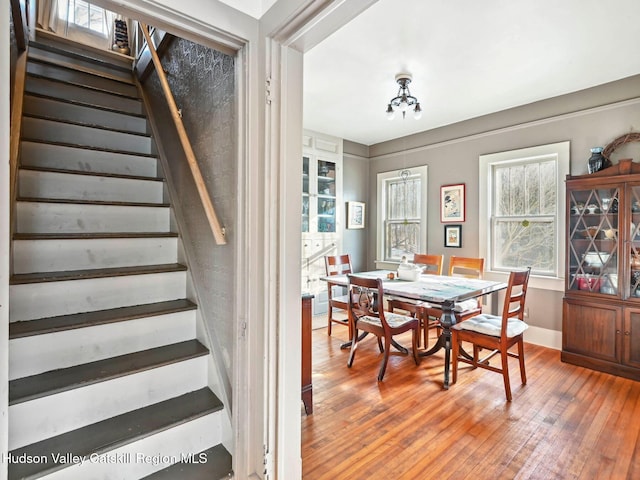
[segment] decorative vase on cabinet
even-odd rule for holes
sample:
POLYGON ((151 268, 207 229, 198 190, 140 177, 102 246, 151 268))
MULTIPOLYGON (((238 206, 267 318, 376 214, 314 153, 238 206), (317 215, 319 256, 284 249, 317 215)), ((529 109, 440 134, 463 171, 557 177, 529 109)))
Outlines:
POLYGON ((640 165, 628 160, 621 160, 618 164, 593 174, 567 177, 567 209, 566 282, 563 303, 563 345, 561 357, 563 361, 625 377, 640 380, 640 165))

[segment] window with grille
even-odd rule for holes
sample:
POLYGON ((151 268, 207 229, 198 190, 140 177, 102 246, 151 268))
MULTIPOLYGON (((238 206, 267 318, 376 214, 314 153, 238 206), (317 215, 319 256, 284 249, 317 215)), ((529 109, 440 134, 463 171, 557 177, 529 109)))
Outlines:
POLYGON ((378 174, 378 217, 379 227, 378 244, 379 258, 385 261, 399 262, 403 256, 412 261, 414 253, 426 252, 426 200, 427 166, 378 174))
POLYGON ((533 275, 545 277, 559 278, 564 275, 564 180, 569 168, 569 141, 561 143, 481 156, 480 161, 481 196, 480 203, 480 249, 491 272, 507 272, 531 266, 533 275))

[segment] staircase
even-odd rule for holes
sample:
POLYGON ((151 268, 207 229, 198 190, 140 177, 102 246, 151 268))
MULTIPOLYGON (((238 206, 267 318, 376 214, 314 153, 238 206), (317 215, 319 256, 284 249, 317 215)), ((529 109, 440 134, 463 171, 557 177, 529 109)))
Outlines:
POLYGON ((56 43, 32 42, 29 47, 16 207, 16 230, 12 243, 13 273, 10 284, 9 399, 9 479, 217 479, 231 476, 231 456, 222 444, 223 404, 208 387, 209 350, 196 338, 197 305, 187 298, 187 267, 178 261, 180 238, 172 227, 172 211, 141 101, 128 62, 56 43))

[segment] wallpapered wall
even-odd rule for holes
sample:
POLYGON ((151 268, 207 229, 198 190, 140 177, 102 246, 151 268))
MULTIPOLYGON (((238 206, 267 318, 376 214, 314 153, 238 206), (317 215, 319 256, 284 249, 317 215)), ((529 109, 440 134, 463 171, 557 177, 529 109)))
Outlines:
POLYGON ((237 175, 235 135, 235 69, 233 57, 183 39, 175 38, 163 56, 162 62, 178 108, 182 110, 182 118, 217 214, 227 231, 227 245, 216 246, 199 199, 194 182, 175 132, 155 70, 143 86, 149 95, 153 113, 162 129, 161 141, 169 163, 169 167, 179 198, 170 199, 181 220, 184 247, 189 261, 190 272, 199 294, 199 308, 210 332, 214 355, 226 371, 221 372, 225 388, 230 396, 230 381, 234 336, 234 291, 235 277, 234 266, 237 253, 234 248, 234 232, 233 223, 237 217, 237 175))
MULTIPOLYGON (((18 49, 15 37, 15 31, 11 12, 9 13, 10 43, 10 101, 13 106, 13 95, 15 79, 15 73, 18 53, 18 49)), ((10 6, 8 10, 11 10, 10 6)))

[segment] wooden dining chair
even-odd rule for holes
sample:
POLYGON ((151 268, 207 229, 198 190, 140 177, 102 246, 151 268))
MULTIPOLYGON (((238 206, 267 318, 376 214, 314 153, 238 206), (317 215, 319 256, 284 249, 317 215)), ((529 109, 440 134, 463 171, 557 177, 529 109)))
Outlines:
POLYGON ((528 327, 524 320, 524 308, 530 271, 530 267, 524 271, 518 271, 510 273, 503 309, 502 316, 482 314, 473 317, 452 327, 452 355, 453 359, 452 384, 457 382, 458 362, 470 363, 474 368, 479 367, 502 374, 507 401, 512 401, 508 367, 508 357, 513 357, 519 359, 519 363, 522 385, 526 384, 523 337, 524 332, 528 327), (460 354, 461 342, 470 342, 473 346, 473 359, 469 359, 460 354), (495 367, 489 364, 489 360, 498 353, 501 358, 501 368, 495 367), (491 349, 490 353, 480 359, 479 354, 480 349, 491 349), (517 343, 517 354, 508 350, 517 343))
MULTIPOLYGON (((352 327, 348 319, 348 295, 334 295, 335 284, 327 280, 328 296, 328 335, 331 336, 333 323, 348 326, 349 330, 349 339, 352 335, 352 327), (334 318, 334 308, 344 311, 346 318, 334 318)), ((325 268, 327 277, 352 273, 352 266, 349 253, 335 256, 325 256, 325 268)), ((345 287, 337 287, 342 289, 345 287)))
MULTIPOLYGON (((482 279, 484 272, 484 258, 466 257, 452 256, 449 261, 448 276, 457 276, 478 279, 482 279)), ((456 318, 456 322, 460 322, 479 314, 482 312, 482 307, 481 298, 457 302, 454 306, 454 313, 456 318)), ((437 306, 429 306, 422 309, 422 314, 427 316, 428 321, 433 322, 434 319, 439 319, 441 314, 441 309, 437 306)), ((433 326, 437 326, 436 322, 433 326)))
MULTIPOLYGON (((389 312, 393 312, 397 309, 401 309, 413 317, 417 317, 420 321, 420 327, 422 331, 424 340, 424 347, 426 348, 428 341, 428 334, 429 328, 436 327, 436 323, 432 318, 429 322, 429 317, 425 315, 419 315, 422 311, 422 302, 416 301, 412 301, 405 299, 389 298, 387 302, 387 307, 389 312)), ((444 255, 416 254, 415 253, 413 263, 424 267, 422 274, 442 275, 444 255)), ((420 347, 420 335, 417 342, 420 347)))
POLYGON ((353 332, 351 348, 347 367, 352 367, 359 342, 359 331, 371 333, 377 337, 379 349, 383 354, 377 381, 382 381, 384 377, 393 336, 412 330, 412 350, 414 360, 417 366, 420 361, 417 342, 419 335, 419 319, 414 317, 384 311, 384 299, 382 279, 360 277, 351 274, 347 276, 349 280, 348 294, 350 299, 349 304, 349 314, 353 324, 353 332), (384 346, 381 342, 384 337, 384 346))

